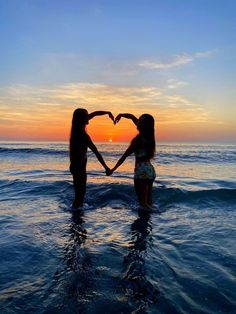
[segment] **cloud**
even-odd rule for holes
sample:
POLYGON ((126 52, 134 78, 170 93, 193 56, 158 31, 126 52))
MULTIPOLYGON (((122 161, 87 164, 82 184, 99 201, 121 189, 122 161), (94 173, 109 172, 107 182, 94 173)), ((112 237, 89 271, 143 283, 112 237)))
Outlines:
POLYGON ((171 61, 164 63, 158 63, 152 62, 148 60, 144 60, 144 61, 138 64, 138 66, 153 70, 158 69, 167 69, 180 66, 180 65, 184 65, 191 62, 193 59, 192 57, 185 55, 181 55, 183 56, 175 56, 171 61))
POLYGON ((208 57, 213 54, 214 50, 210 51, 209 49, 209 51, 199 52, 197 52, 193 54, 187 54, 185 53, 181 55, 177 55, 173 57, 169 60, 165 62, 156 62, 148 60, 145 60, 139 63, 138 62, 138 66, 146 69, 153 70, 159 69, 162 70, 178 67, 188 64, 194 61, 194 59, 208 57))
POLYGON ((152 84, 153 80, 159 81, 163 79, 163 71, 167 71, 173 69, 177 69, 192 64, 195 60, 209 57, 214 51, 207 51, 197 52, 190 54, 184 53, 174 56, 167 56, 163 59, 157 57, 153 59, 149 58, 145 59, 126 57, 99 57, 91 55, 87 56, 74 53, 52 53, 42 54, 35 66, 37 67, 33 69, 30 81, 27 82, 30 84, 64 84, 68 82, 91 82, 89 83, 101 82, 108 85, 124 85, 133 86, 146 84, 152 84))
POLYGON ((200 52, 196 52, 194 55, 195 58, 203 58, 211 56, 216 50, 207 50, 209 51, 200 52))
MULTIPOLYGON (((200 130, 209 128, 209 125, 218 125, 219 121, 199 103, 196 103, 182 95, 176 94, 169 94, 170 89, 162 89, 155 86, 135 86, 131 87, 102 84, 85 83, 74 83, 52 86, 37 86, 17 85, 0 88, 0 133, 2 139, 13 139, 68 140, 72 114, 75 109, 79 107, 84 107, 90 112, 97 110, 104 110, 111 111, 115 115, 122 112, 130 112, 137 116, 137 117, 144 113, 151 113, 155 118, 157 125, 158 136, 162 138, 175 139, 179 129, 184 130, 183 137, 191 134, 190 129, 200 130)), ((130 123, 123 121, 119 126, 119 134, 115 134, 109 122, 106 118, 101 117, 97 120, 99 124, 93 123, 89 126, 89 132, 92 137, 98 140, 104 140, 112 135, 117 136, 117 140, 127 140, 136 132, 135 128, 130 129, 130 123)))
MULTIPOLYGON (((141 86, 129 87, 87 83, 71 83, 52 87, 37 87, 22 85, 11 86, 0 90, 0 112, 3 120, 7 120, 11 123, 18 123, 22 122, 30 124, 35 123, 56 125, 63 124, 63 121, 70 121, 73 110, 78 107, 85 107, 88 111, 101 110, 108 110, 117 114, 120 112, 131 112, 139 117, 144 111, 158 117, 159 123, 178 123, 205 122, 209 121, 209 114, 203 107, 180 95, 169 95, 166 91, 156 87, 150 86, 141 86)), ((175 80, 168 82, 178 85, 175 80)))
POLYGON ((175 89, 183 87, 187 85, 188 85, 188 83, 184 81, 179 81, 175 79, 168 79, 167 82, 167 88, 170 89, 175 89))

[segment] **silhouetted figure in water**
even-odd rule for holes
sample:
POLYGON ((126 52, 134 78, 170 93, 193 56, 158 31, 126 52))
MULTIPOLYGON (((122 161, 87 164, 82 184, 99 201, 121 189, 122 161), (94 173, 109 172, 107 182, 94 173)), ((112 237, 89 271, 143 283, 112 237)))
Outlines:
POLYGON ((152 209, 152 188, 154 180, 156 176, 154 168, 150 161, 154 157, 155 151, 155 137, 154 126, 155 122, 153 117, 148 114, 142 114, 138 120, 134 115, 127 113, 123 114, 119 114, 115 119, 115 123, 118 123, 121 118, 131 119, 137 127, 139 133, 131 142, 128 148, 123 155, 118 161, 117 163, 110 171, 108 170, 108 175, 112 174, 125 160, 127 157, 133 153, 135 154, 134 184, 135 189, 139 202, 143 209, 148 211, 152 209))
POLYGON ((97 116, 108 114, 108 115, 114 122, 114 118, 111 112, 105 111, 96 111, 92 113, 88 114, 87 110, 79 108, 74 111, 72 121, 71 133, 70 138, 70 171, 73 177, 73 181, 75 196, 73 203, 73 207, 77 208, 83 205, 86 188, 87 175, 86 173, 87 155, 87 151, 88 147, 93 151, 99 161, 105 169, 106 173, 110 170, 107 166, 103 158, 99 152, 89 136, 86 131, 86 127, 89 123, 89 120, 97 116))

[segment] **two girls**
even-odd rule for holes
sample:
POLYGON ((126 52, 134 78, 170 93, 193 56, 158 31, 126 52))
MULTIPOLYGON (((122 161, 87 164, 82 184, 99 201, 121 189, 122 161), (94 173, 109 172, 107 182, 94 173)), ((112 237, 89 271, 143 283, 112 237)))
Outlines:
POLYGON ((130 155, 134 152, 135 158, 134 183, 135 190, 140 204, 143 209, 148 211, 152 209, 152 188, 154 180, 156 176, 154 168, 151 163, 151 159, 154 157, 155 151, 154 118, 148 114, 142 114, 138 120, 134 115, 126 113, 118 115, 115 120, 111 112, 105 111, 97 111, 90 114, 84 109, 76 109, 73 115, 70 142, 70 170, 72 174, 75 193, 75 198, 73 203, 73 207, 79 207, 83 205, 83 202, 85 193, 87 176, 86 175, 87 151, 88 147, 94 152, 99 161, 103 166, 107 175, 111 175, 125 160, 130 155), (121 118, 131 119, 137 127, 139 133, 131 142, 129 146, 123 155, 112 169, 108 167, 92 141, 86 131, 86 126, 94 116, 108 114, 114 123, 118 123, 121 118))

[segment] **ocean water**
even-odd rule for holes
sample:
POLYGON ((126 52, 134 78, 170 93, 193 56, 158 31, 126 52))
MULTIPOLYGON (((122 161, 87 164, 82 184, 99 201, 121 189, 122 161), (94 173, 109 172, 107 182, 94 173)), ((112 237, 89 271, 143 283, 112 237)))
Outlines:
MULTIPOLYGON (((88 183, 84 210, 80 212, 71 211, 73 195, 72 179, 68 169, 68 143, 17 143, 1 142, 0 148, 0 313, 156 313, 236 313, 236 145, 204 144, 157 144, 157 156, 153 162, 157 173, 153 194, 156 210, 150 214, 140 214, 133 187, 133 174, 134 160, 131 156, 111 177, 106 177, 102 168, 92 153, 88 152, 88 183)), ((96 143, 109 166, 113 166, 125 149, 128 143, 96 143)))

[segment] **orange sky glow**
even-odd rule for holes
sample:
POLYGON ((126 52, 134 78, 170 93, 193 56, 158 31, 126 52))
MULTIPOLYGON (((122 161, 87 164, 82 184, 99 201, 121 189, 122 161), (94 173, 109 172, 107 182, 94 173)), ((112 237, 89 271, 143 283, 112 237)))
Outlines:
MULTIPOLYGON (((223 139, 228 136, 229 140, 234 126, 226 128, 224 124, 204 123, 179 123, 175 121, 169 121, 169 125, 168 123, 159 122, 158 117, 156 117, 156 137, 157 141, 210 141, 221 140, 220 135, 223 139)), ((62 120, 52 121, 48 120, 31 122, 26 122, 23 124, 15 122, 11 126, 5 125, 1 126, 0 130, 4 137, 3 139, 12 140, 61 141, 68 141, 70 133, 71 121, 70 115, 69 115, 62 120)), ((114 125, 108 117, 95 117, 86 128, 91 137, 95 141, 109 141, 111 138, 113 142, 125 141, 129 141, 137 134, 137 130, 134 124, 130 121, 125 119, 114 125)))
MULTIPOLYGON (((221 119, 221 113, 213 113, 195 101, 179 95, 173 95, 154 87, 121 87, 98 84, 78 83, 80 84, 69 84, 52 88, 39 88, 22 85, 14 86, 4 90, 4 97, 0 100, 3 105, 0 108, 0 140, 68 141, 70 132, 72 113, 78 107, 86 108, 90 112, 101 110, 111 111, 115 116, 120 113, 129 112, 138 117, 144 113, 152 114, 156 122, 156 135, 157 141, 201 141, 234 140, 236 132, 235 124, 232 117, 227 119, 221 119)), ((132 121, 123 119, 115 126, 108 116, 100 116, 92 119, 87 128, 88 132, 94 141, 107 141, 111 138, 113 142, 122 141, 130 141, 137 131, 132 121)))

